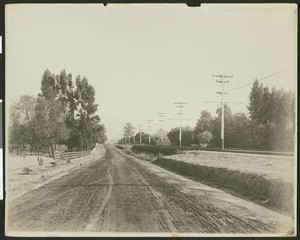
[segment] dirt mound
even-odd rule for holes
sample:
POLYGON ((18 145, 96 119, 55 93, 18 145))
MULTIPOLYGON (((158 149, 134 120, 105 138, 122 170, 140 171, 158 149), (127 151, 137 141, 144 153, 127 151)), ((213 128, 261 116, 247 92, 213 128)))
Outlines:
POLYGON ((251 173, 246 173, 235 170, 198 165, 167 158, 158 158, 154 163, 186 176, 193 177, 201 181, 210 182, 219 186, 227 188, 241 195, 263 202, 263 203, 291 213, 293 210, 293 184, 289 182, 285 182, 267 179, 262 176, 251 173))

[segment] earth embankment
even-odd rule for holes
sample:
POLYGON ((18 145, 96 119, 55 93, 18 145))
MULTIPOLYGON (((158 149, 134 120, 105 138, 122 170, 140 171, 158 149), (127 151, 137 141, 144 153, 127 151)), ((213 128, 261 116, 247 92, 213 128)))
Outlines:
MULTIPOLYGON (((292 213, 294 205, 293 202, 293 183, 291 179, 293 172, 290 173, 290 180, 286 175, 288 174, 282 172, 278 175, 277 171, 287 171, 292 169, 285 167, 286 168, 275 169, 274 165, 278 165, 271 156, 268 156, 268 159, 264 159, 265 162, 249 162, 244 163, 241 156, 233 156, 231 160, 229 157, 223 158, 219 156, 223 156, 219 153, 218 158, 209 154, 204 156, 207 158, 211 158, 210 160, 199 157, 194 157, 192 161, 188 156, 184 154, 162 157, 152 163, 159 165, 182 175, 194 178, 200 181, 209 182, 220 187, 231 190, 238 194, 260 202, 267 205, 292 213)), ((292 163, 288 161, 282 164, 288 165, 292 163)), ((276 159, 275 161, 284 161, 281 159, 276 159)), ((248 161, 250 159, 244 159, 244 161, 248 161)))

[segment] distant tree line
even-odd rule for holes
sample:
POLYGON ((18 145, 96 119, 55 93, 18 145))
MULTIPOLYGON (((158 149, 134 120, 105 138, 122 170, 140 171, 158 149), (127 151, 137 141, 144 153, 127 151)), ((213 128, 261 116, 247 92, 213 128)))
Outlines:
MULTIPOLYGON (((238 113, 232 114, 230 107, 225 104, 224 111, 224 117, 225 127, 224 131, 225 139, 225 147, 230 148, 244 148, 274 150, 292 150, 294 146, 295 118, 295 98, 293 92, 282 90, 276 90, 275 86, 270 91, 268 87, 265 87, 257 81, 255 81, 252 88, 249 98, 249 106, 248 104, 249 117, 244 113, 238 113)), ((217 108, 217 117, 212 117, 211 113, 207 111, 202 111, 194 129, 186 127, 182 129, 182 144, 188 146, 192 144, 197 144, 202 146, 221 147, 220 131, 221 133, 221 108, 217 108)), ((180 130, 176 128, 170 131, 168 136, 173 145, 179 145, 178 135, 180 130)))
POLYGON ((100 124, 100 117, 95 114, 98 106, 95 102, 95 91, 92 85, 88 81, 86 77, 81 78, 79 74, 76 79, 74 84, 71 73, 67 74, 65 70, 62 70, 59 75, 53 74, 47 69, 42 76, 41 87, 41 91, 37 97, 26 95, 21 96, 18 101, 13 104, 10 109, 10 117, 9 142, 11 147, 20 148, 27 146, 34 150, 46 150, 50 148, 55 149, 56 145, 65 144, 69 150, 87 150, 97 142, 102 143, 107 140, 104 124, 100 124))
MULTIPOLYGON (((149 144, 149 134, 146 133, 142 131, 138 131, 136 134, 133 124, 130 122, 123 127, 123 138, 119 139, 118 142, 119 143, 125 144, 130 143, 128 144, 136 143, 149 144)), ((170 145, 171 143, 165 132, 162 132, 163 141, 161 143, 161 136, 160 129, 159 131, 151 135, 150 134, 150 139, 151 145, 162 145, 160 144, 166 145, 170 145)))

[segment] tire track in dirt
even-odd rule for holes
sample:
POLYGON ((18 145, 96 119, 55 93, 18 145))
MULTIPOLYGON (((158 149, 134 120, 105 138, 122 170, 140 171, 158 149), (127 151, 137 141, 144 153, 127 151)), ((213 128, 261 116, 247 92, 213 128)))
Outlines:
MULTIPOLYGON (((23 230, 36 230, 59 231, 66 229, 77 231, 81 230, 83 224, 88 218, 90 212, 93 211, 94 202, 101 198, 107 187, 107 183, 100 186, 90 185, 86 184, 90 181, 95 181, 95 179, 100 182, 105 181, 106 172, 109 162, 99 160, 102 164, 97 161, 72 173, 54 181, 29 193, 18 199, 14 205, 10 208, 8 220, 10 223, 11 228, 23 230)), ((105 161, 109 156, 109 152, 104 159, 105 161)))
POLYGON ((249 210, 238 204, 236 208, 241 211, 230 212, 225 209, 229 203, 224 204, 211 189, 199 191, 193 195, 181 190, 179 185, 158 174, 153 170, 166 171, 158 167, 129 156, 111 146, 106 146, 106 153, 104 157, 68 174, 24 195, 10 204, 8 222, 11 230, 37 231, 110 232, 159 232, 180 233, 184 232, 207 233, 275 233, 280 230, 272 219, 262 221, 256 217, 255 213, 247 218, 249 210))
POLYGON ((131 157, 124 155, 124 157, 134 165, 138 170, 139 174, 143 176, 147 181, 149 185, 154 186, 157 190, 161 192, 164 197, 168 196, 164 202, 169 202, 168 209, 174 220, 175 219, 179 219, 177 228, 181 229, 183 231, 191 230, 181 222, 186 216, 175 217, 179 211, 178 208, 179 206, 186 214, 192 216, 192 222, 198 226, 201 226, 205 232, 215 233, 222 232, 254 233, 265 232, 275 232, 279 230, 258 220, 246 220, 238 217, 224 210, 214 206, 212 203, 213 200, 209 198, 194 198, 179 191, 174 186, 170 186, 152 173, 148 171, 135 160, 131 157), (180 224, 184 226, 182 229, 180 224), (174 203, 174 209, 172 206, 174 203))
MULTIPOLYGON (((110 199, 113 186, 113 179, 110 173, 110 169, 112 165, 111 164, 107 171, 108 173, 108 178, 109 180, 108 185, 108 189, 102 202, 100 207, 95 214, 92 215, 94 216, 91 216, 92 221, 88 223, 85 227, 84 231, 88 231, 89 232, 94 231, 97 229, 98 217, 101 216, 104 210, 107 206, 108 202, 110 199)), ((109 218, 107 221, 107 224, 109 224, 109 218)), ((108 215, 109 217, 109 214, 108 215)))

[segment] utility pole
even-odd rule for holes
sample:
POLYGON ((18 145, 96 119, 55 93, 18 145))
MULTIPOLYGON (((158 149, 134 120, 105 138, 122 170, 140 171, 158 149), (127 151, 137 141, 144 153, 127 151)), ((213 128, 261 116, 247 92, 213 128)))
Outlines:
POLYGON ((166 113, 157 113, 160 118, 159 123, 160 121, 160 128, 161 126, 160 131, 160 140, 162 146, 163 144, 163 125, 162 127, 164 120, 163 118, 165 117, 166 113))
POLYGON ((224 92, 224 83, 229 83, 229 81, 223 79, 229 78, 233 78, 233 75, 224 75, 218 74, 220 75, 214 75, 213 73, 212 77, 215 77, 220 79, 222 80, 218 80, 215 82, 221 83, 222 87, 222 92, 217 92, 217 94, 221 94, 222 98, 221 107, 222 105, 221 122, 221 133, 222 151, 224 151, 224 94, 229 94, 224 92))
POLYGON ((182 121, 182 115, 184 115, 184 113, 182 113, 182 108, 186 106, 185 105, 188 103, 180 102, 176 102, 173 104, 177 105, 177 106, 179 109, 179 113, 177 113, 179 116, 180 124, 179 135, 179 139, 180 149, 182 145, 181 137, 182 139, 181 135, 182 121))
POLYGON ((149 136, 149 145, 151 145, 151 134, 150 136, 151 132, 151 123, 154 121, 152 120, 146 120, 148 124, 149 136))
POLYGON ((134 132, 132 138, 133 136, 133 144, 135 144, 135 137, 134 132))
POLYGON ((144 125, 141 124, 138 124, 139 128, 139 141, 141 145, 141 129, 142 131, 141 127, 144 125))

